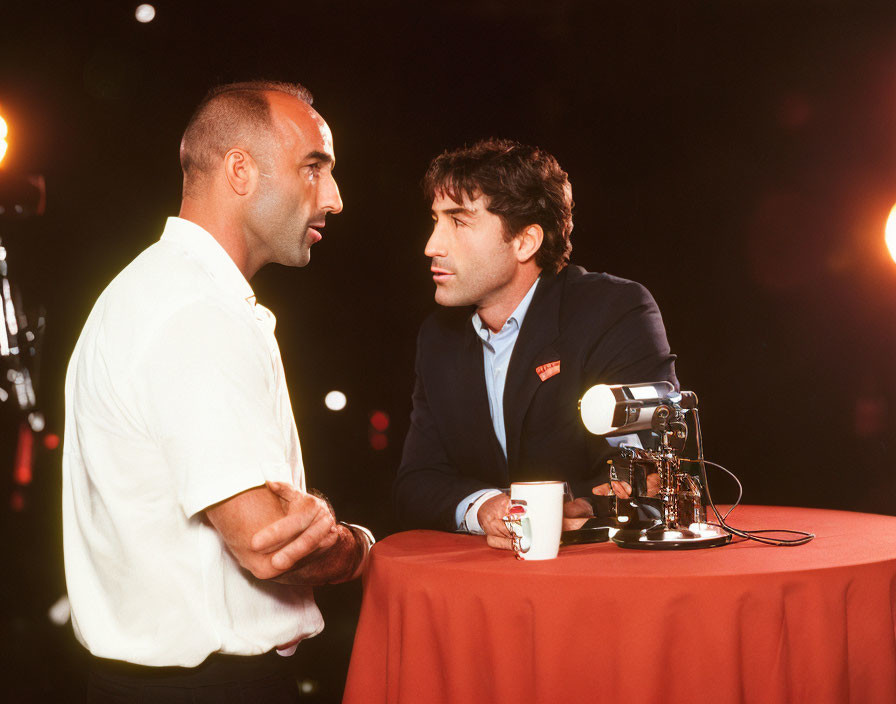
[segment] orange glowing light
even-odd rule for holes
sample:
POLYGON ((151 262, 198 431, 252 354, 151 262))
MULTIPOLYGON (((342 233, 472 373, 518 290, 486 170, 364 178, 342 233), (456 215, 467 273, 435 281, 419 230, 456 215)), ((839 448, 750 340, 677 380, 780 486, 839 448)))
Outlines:
POLYGON ((5 121, 1 115, 0 117, 0 162, 2 162, 7 150, 8 146, 6 139, 8 132, 8 127, 5 121))
POLYGON ((894 261, 896 261, 896 205, 894 205, 889 214, 885 228, 885 240, 890 254, 894 261))

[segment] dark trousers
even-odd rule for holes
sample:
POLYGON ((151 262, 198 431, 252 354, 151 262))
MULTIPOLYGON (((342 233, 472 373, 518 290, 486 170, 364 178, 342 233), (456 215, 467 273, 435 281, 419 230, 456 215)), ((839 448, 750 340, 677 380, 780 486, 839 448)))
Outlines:
POLYGON ((264 655, 254 656, 241 656, 214 654, 196 668, 166 667, 147 667, 119 661, 91 657, 87 702, 92 704, 294 704, 300 701, 296 680, 290 665, 290 658, 282 658, 273 651, 264 655))

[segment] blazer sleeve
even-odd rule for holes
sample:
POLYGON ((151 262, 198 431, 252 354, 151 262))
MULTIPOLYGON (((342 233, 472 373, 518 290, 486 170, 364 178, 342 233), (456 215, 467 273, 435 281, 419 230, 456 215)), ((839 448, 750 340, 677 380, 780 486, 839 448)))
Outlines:
POLYGON ((586 360, 586 375, 590 383, 623 384, 663 381, 670 381, 678 390, 679 386, 674 367, 675 356, 671 354, 662 317, 655 300, 646 288, 635 282, 627 282, 618 286, 612 306, 612 311, 607 317, 612 321, 597 338, 586 360))
POLYGON ((412 410, 409 430, 404 443, 402 459, 393 487, 393 503, 400 525, 405 528, 425 528, 452 531, 456 529, 455 510, 461 501, 477 490, 494 488, 482 481, 462 474, 451 459, 428 399, 426 379, 422 363, 425 329, 421 329, 418 338, 415 387, 412 398, 412 410))
MULTIPOLYGON (((613 312, 606 317, 611 321, 596 338, 585 363, 586 389, 595 384, 630 384, 661 381, 670 381, 677 390, 680 386, 674 369, 675 355, 671 354, 661 314, 655 300, 646 288, 635 282, 626 282, 619 285, 607 310, 613 312)), ((619 450, 608 445, 604 438, 593 435, 588 443, 590 464, 592 468, 592 479, 574 482, 571 488, 576 496, 589 495, 591 487, 608 482, 608 462, 619 450)), ((655 446, 656 435, 649 430, 638 434, 644 447, 655 446)))

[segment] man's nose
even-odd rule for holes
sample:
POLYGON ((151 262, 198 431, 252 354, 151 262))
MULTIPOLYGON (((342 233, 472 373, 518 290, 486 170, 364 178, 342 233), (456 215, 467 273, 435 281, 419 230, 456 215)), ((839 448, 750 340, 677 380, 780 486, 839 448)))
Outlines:
POLYGON ((438 224, 436 224, 426 244, 424 252, 425 256, 429 258, 439 257, 443 257, 447 255, 446 246, 446 240, 443 234, 442 229, 438 224))
POLYGON ((337 183, 331 175, 328 180, 322 196, 321 208, 328 213, 337 214, 341 212, 343 208, 343 204, 337 183))

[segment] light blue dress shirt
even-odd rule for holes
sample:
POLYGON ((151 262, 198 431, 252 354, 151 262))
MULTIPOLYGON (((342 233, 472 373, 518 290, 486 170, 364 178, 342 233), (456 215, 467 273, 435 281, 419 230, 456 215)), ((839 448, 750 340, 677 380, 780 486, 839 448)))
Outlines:
MULTIPOLYGON (((493 333, 475 312, 471 319, 475 331, 482 341, 485 380, 491 415, 495 433, 506 458, 506 431, 504 422, 503 399, 507 370, 519 332, 540 278, 531 287, 499 332, 493 333)), ((484 489, 473 493, 458 504, 455 515, 458 528, 478 532, 482 532, 474 512, 465 519, 465 514, 470 506, 487 493, 496 494, 496 490, 484 489)))

